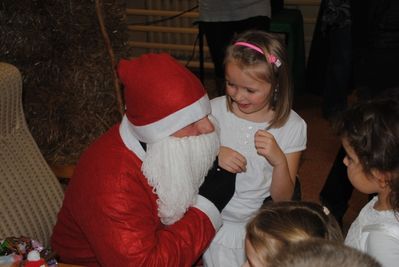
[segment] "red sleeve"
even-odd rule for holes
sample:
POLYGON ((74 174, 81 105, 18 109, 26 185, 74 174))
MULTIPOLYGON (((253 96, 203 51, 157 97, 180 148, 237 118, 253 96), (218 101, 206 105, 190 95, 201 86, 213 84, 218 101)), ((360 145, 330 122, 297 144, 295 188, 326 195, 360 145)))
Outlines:
POLYGON ((101 266, 144 266, 148 267, 155 266, 191 266, 200 256, 215 234, 215 230, 209 218, 199 209, 191 208, 181 220, 172 225, 166 226, 161 223, 157 214, 156 196, 140 171, 132 174, 126 174, 119 177, 104 177, 100 179, 114 181, 107 186, 103 186, 103 191, 95 194, 76 207, 80 212, 78 223, 82 229, 93 252, 101 266))

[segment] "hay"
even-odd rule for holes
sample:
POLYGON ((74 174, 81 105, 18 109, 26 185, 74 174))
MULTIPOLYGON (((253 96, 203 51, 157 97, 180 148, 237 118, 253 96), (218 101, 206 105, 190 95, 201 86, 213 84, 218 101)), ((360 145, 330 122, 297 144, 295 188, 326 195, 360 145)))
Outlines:
MULTIPOLYGON (((115 92, 114 68, 111 63, 99 26, 96 10, 95 1, 37 0, 3 0, 0 4, 0 61, 11 63, 19 68, 23 76, 23 87, 24 93, 23 102, 25 114, 29 127, 45 158, 51 164, 75 164, 81 154, 91 142, 120 120, 119 104, 115 92)), ((104 24, 109 35, 116 61, 128 55, 127 38, 127 28, 125 20, 125 1, 117 1, 103 0, 104 24)))

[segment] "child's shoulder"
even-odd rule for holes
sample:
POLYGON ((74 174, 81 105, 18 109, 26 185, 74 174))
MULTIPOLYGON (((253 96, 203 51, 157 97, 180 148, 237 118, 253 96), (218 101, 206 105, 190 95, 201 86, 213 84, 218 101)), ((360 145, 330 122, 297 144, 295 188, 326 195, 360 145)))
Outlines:
POLYGON ((306 123, 299 114, 295 112, 295 111, 291 109, 289 116, 286 123, 284 124, 289 125, 301 125, 305 127, 306 127, 306 123))
POLYGON ((216 112, 220 112, 227 109, 226 103, 227 99, 226 96, 220 96, 215 98, 214 98, 210 101, 211 103, 212 113, 216 112))
POLYGON ((219 96, 214 98, 210 100, 212 106, 213 105, 219 105, 223 103, 227 103, 226 102, 227 99, 225 95, 221 96, 219 96))
POLYGON ((305 122, 295 111, 291 110, 289 116, 287 120, 281 128, 271 129, 273 134, 279 141, 280 146, 285 148, 285 153, 288 153, 302 150, 306 148, 307 134, 307 126, 305 122))
POLYGON ((399 227, 399 223, 393 211, 394 210, 378 210, 374 208, 375 205, 378 200, 378 196, 375 196, 363 207, 358 216, 360 218, 358 219, 362 221, 362 224, 373 224, 386 223, 390 222, 398 225, 399 227))

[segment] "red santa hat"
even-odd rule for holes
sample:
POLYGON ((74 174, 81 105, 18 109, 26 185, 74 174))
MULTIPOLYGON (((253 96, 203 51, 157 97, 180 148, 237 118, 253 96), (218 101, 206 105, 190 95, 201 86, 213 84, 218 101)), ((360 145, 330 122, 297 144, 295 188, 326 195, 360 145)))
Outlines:
POLYGON ((204 88, 198 78, 186 68, 168 54, 145 54, 135 59, 129 60, 121 60, 118 67, 118 75, 124 85, 124 92, 127 118, 130 123, 130 127, 138 140, 147 143, 153 143, 171 135, 177 131, 192 123, 201 119, 209 114, 211 109, 208 97, 204 88))

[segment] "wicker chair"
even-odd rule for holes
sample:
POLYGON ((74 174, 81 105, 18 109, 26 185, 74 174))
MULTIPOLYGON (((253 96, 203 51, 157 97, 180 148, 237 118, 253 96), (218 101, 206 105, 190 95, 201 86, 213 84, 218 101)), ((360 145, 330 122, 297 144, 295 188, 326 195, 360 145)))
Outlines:
POLYGON ((25 236, 41 242, 44 246, 48 247, 50 238, 57 214, 63 199, 63 191, 57 179, 45 161, 27 126, 23 112, 22 103, 22 82, 21 75, 18 69, 12 65, 0 62, 0 221, 0 239, 12 236, 25 236))

